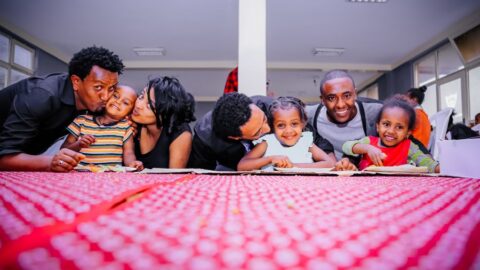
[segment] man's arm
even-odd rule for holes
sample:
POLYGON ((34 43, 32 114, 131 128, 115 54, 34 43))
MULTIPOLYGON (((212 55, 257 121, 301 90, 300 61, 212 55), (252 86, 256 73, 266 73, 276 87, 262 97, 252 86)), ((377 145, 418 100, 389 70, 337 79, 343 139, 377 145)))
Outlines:
POLYGON ((17 171, 46 171, 67 172, 72 170, 85 156, 79 153, 66 148, 61 150, 53 156, 39 155, 31 155, 23 153, 17 153, 0 156, 0 170, 17 171))
POLYGON ((35 95, 21 93, 16 96, 12 104, 12 108, 4 123, 0 133, 0 170, 14 170, 18 171, 22 170, 33 171, 67 171, 72 170, 83 156, 83 155, 69 149, 63 149, 53 156, 27 154, 24 148, 27 145, 34 143, 44 119, 51 117, 56 113, 51 94, 42 88, 34 89, 35 95))

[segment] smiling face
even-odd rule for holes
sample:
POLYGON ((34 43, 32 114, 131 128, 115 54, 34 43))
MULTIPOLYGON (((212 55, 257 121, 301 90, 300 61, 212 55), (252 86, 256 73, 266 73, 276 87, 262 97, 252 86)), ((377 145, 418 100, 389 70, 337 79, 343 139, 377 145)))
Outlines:
POLYGON ((99 112, 103 110, 108 100, 111 96, 116 88, 118 83, 118 73, 107 70, 97 66, 93 66, 88 75, 82 80, 78 75, 72 75, 71 78, 75 96, 75 101, 77 110, 84 110, 86 109, 92 112, 99 112))
POLYGON ((389 108, 385 108, 381 116, 379 121, 376 125, 378 133, 383 145, 390 147, 394 146, 407 139, 411 132, 408 130, 409 122, 409 116, 407 112, 403 109, 398 107, 391 107, 389 108))
MULTIPOLYGON (((143 93, 137 97, 135 104, 134 109, 131 116, 132 120, 139 124, 147 125, 156 124, 156 119, 155 114, 148 101, 146 88, 141 92, 143 93)), ((150 92, 150 98, 154 104, 155 102, 155 90, 154 92, 153 89, 150 92)))
POLYGON ((106 108, 106 114, 113 119, 121 120, 127 116, 132 110, 135 104, 135 101, 137 97, 135 90, 127 86, 118 86, 114 92, 111 98, 107 101, 106 108))
POLYGON ((302 120, 299 111, 293 107, 288 109, 278 109, 273 112, 273 127, 275 136, 280 143, 285 146, 292 146, 296 144, 300 138, 305 124, 302 120))
POLYGON ((356 96, 355 89, 352 81, 348 78, 337 78, 326 81, 323 85, 323 89, 321 95, 321 99, 323 103, 327 109, 327 114, 329 118, 332 122, 339 123, 345 123, 349 121, 354 118, 357 112, 355 104, 356 96))

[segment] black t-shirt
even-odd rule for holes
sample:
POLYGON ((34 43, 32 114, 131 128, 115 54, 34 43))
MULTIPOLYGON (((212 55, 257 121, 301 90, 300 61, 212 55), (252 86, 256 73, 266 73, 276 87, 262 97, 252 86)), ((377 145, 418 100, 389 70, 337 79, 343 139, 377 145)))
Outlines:
POLYGON ((145 168, 169 168, 169 148, 171 143, 179 136, 185 131, 190 133, 192 132, 190 127, 187 123, 183 123, 174 129, 171 134, 167 134, 166 132, 162 131, 160 136, 154 148, 149 152, 145 154, 141 154, 140 148, 140 144, 139 140, 141 133, 141 127, 139 127, 138 132, 134 139, 135 145, 135 153, 137 160, 142 161, 145 168))
POLYGON ((25 153, 34 155, 42 153, 60 137, 68 133, 66 128, 80 112, 76 110, 73 88, 67 73, 61 74, 52 74, 45 77, 32 77, 11 85, 0 91, 0 155, 19 153, 25 153))

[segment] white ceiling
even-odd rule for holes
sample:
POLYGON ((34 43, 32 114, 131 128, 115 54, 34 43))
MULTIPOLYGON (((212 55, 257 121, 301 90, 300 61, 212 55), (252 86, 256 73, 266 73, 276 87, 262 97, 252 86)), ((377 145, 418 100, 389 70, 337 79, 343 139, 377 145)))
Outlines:
MULTIPOLYGON (((238 0, 81 0, 0 0, 0 25, 67 62, 76 51, 93 44, 106 47, 119 54, 128 67, 142 70, 146 68, 189 69, 193 68, 210 69, 224 69, 219 80, 223 83, 228 70, 236 65, 238 49, 238 0), (166 48, 166 55, 162 57, 139 57, 131 50, 135 47, 158 47, 166 48)), ((438 42, 468 29, 480 22, 480 0, 390 0, 384 4, 352 3, 345 0, 267 0, 267 61, 270 68, 278 70, 305 70, 309 72, 337 68, 344 68, 360 72, 361 84, 381 71, 390 70, 438 42), (319 57, 311 54, 314 47, 326 47, 345 48, 345 52, 339 57, 319 57)), ((308 92, 306 96, 317 96, 308 92)))

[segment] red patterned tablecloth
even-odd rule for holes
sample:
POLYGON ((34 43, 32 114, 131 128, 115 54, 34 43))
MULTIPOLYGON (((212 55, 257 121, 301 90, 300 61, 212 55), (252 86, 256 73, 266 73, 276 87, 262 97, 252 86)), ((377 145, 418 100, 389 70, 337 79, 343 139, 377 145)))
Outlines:
POLYGON ((288 269, 408 269, 480 269, 480 180, 438 177, 355 177, 236 175, 150 175, 127 173, 26 173, 0 172, 0 268, 43 269, 288 269))

